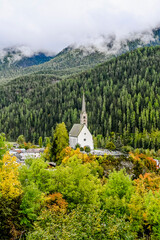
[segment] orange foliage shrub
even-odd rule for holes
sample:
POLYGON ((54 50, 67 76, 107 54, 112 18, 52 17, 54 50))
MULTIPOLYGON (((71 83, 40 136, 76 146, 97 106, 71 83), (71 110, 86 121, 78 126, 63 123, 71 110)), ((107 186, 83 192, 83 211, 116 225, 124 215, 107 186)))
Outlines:
POLYGON ((136 154, 130 153, 131 158, 132 156, 133 162, 134 163, 139 162, 140 165, 144 165, 146 167, 151 171, 156 172, 159 167, 157 166, 156 162, 152 157, 148 157, 147 155, 140 153, 142 154, 136 154))
POLYGON ((57 212, 61 212, 65 213, 67 210, 68 203, 66 202, 61 193, 54 193, 49 195, 48 195, 45 200, 46 205, 49 210, 52 211, 57 212))
POLYGON ((160 176, 159 176, 154 173, 145 173, 143 177, 143 175, 140 175, 138 179, 134 180, 136 187, 138 191, 139 192, 152 190, 154 193, 154 191, 158 191, 160 188, 160 176))

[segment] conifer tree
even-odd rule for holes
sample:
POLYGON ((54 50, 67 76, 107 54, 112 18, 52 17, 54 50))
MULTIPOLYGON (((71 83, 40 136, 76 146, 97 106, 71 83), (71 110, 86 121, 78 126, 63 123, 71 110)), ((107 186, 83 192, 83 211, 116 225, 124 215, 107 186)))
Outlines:
POLYGON ((43 144, 42 143, 42 137, 39 137, 39 146, 41 149, 43 144))

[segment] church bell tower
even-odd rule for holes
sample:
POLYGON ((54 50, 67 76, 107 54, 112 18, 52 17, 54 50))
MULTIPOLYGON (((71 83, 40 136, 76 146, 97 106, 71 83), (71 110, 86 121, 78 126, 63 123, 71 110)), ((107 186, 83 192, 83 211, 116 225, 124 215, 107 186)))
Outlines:
POLYGON ((82 110, 80 116, 80 124, 83 124, 87 126, 87 115, 86 111, 85 98, 84 94, 83 92, 82 106, 82 110))

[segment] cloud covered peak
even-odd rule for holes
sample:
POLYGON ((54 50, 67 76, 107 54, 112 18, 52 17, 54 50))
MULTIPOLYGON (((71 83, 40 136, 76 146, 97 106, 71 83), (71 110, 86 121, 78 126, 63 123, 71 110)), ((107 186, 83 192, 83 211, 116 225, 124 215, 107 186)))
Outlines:
POLYGON ((142 1, 136 0, 133 1, 129 0, 77 0, 75 1, 71 0, 65 1, 67 0, 22 0, 24 1, 16 0, 0 0, 0 31, 1 35, 0 42, 0 48, 2 49, 8 46, 17 46, 21 45, 28 46, 35 51, 39 51, 40 49, 44 49, 50 52, 59 52, 59 51, 72 43, 76 43, 80 44, 84 42, 89 42, 90 39, 96 39, 98 45, 101 40, 101 36, 109 36, 116 35, 116 39, 125 39, 128 34, 134 32, 141 32, 156 27, 160 22, 159 12, 160 4, 159 0, 147 0, 149 1, 141 0, 142 1))

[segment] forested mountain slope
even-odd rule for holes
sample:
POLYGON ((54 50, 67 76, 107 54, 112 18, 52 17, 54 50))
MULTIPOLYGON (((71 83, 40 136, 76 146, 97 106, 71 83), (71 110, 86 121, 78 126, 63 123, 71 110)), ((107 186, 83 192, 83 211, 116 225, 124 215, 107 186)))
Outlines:
POLYGON ((32 70, 37 71, 52 72, 57 71, 58 75, 64 75, 64 73, 67 75, 91 68, 92 67, 108 59, 108 55, 104 53, 99 51, 95 48, 93 46, 92 50, 87 50, 87 48, 81 48, 67 47, 58 54, 57 54, 55 58, 50 61, 40 65, 32 67, 32 70))
POLYGON ((56 123, 64 121, 69 131, 73 123, 79 122, 79 116, 81 108, 81 103, 83 88, 85 92, 87 109, 89 124, 89 128, 94 135, 103 134, 105 137, 107 133, 114 131, 124 136, 135 134, 139 132, 151 132, 152 129, 160 129, 160 47, 146 47, 123 55, 113 59, 89 71, 76 76, 74 79, 69 79, 56 82, 52 75, 32 75, 32 77, 22 77, 9 83, 0 90, 0 132, 5 132, 10 140, 15 140, 20 134, 24 134, 28 140, 33 140, 37 142, 39 136, 51 136, 51 127, 55 127, 56 123))
MULTIPOLYGON (((0 73, 1 71, 0 79, 2 82, 6 82, 18 76, 28 75, 34 73, 53 74, 57 76, 63 76, 63 77, 83 71, 91 68, 98 64, 107 60, 108 56, 104 53, 98 51, 98 50, 94 49, 93 48, 91 52, 86 49, 78 49, 80 48, 75 49, 71 47, 67 47, 69 48, 66 48, 49 61, 49 60, 44 63, 41 64, 40 59, 38 61, 40 62, 37 64, 32 64, 32 58, 28 59, 29 58, 24 58, 10 65, 6 64, 0 65, 0 73), (31 65, 29 68, 29 64, 31 65)), ((34 62, 37 63, 35 58, 34 57, 34 62)))

